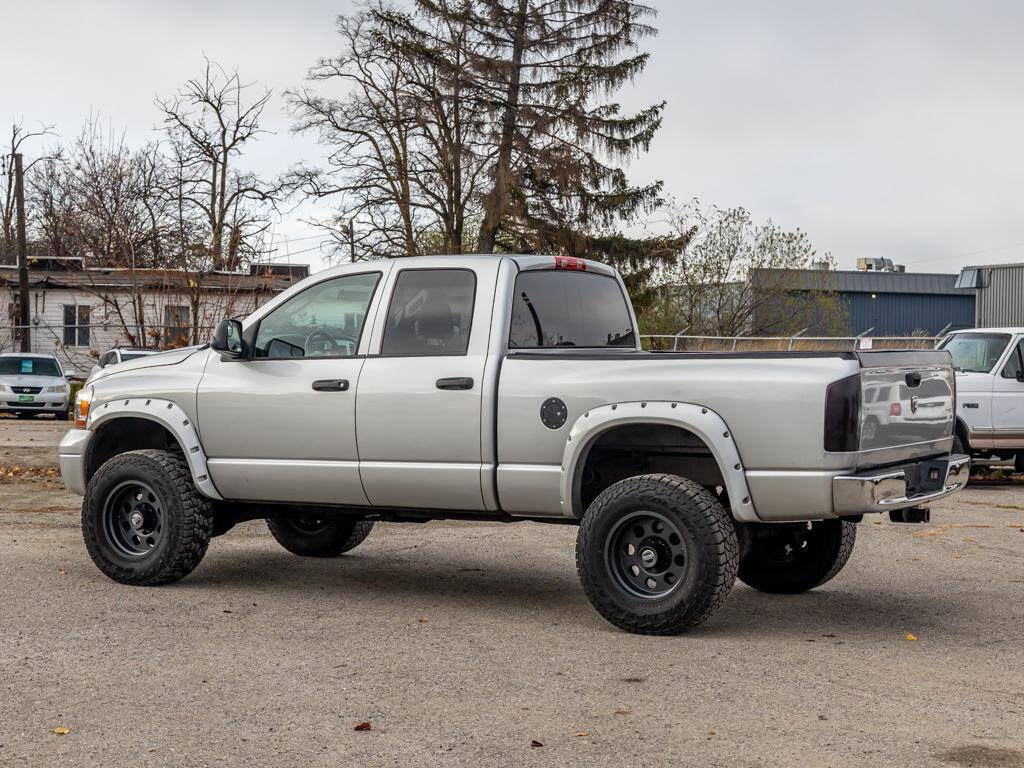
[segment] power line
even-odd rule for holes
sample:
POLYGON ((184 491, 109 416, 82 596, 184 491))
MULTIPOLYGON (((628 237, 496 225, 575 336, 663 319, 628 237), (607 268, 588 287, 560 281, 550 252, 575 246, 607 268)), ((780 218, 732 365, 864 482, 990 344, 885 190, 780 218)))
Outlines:
POLYGON ((962 259, 1015 248, 1024 246, 1024 241, 1022 241, 993 248, 965 253, 951 256, 928 259, 916 260, 916 263, 924 263, 943 262, 958 259, 962 259))

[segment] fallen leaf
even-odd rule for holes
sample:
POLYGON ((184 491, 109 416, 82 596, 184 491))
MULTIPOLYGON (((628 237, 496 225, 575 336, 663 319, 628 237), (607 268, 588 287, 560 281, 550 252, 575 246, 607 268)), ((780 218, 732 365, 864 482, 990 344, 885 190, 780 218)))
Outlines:
POLYGON ((539 748, 544 746, 544 744, 538 740, 534 739, 535 740, 531 740, 531 742, 530 746, 533 748, 539 748))
POLYGON ((58 726, 53 729, 53 733, 57 735, 66 735, 71 732, 71 728, 64 726, 58 726))
POLYGON ((918 640, 917 636, 911 633, 907 633, 904 638, 905 641, 909 642, 913 642, 918 640))
POLYGON ((819 715, 818 718, 821 721, 825 721, 828 719, 827 716, 823 715, 819 715))
POLYGON ((714 730, 709 730, 708 733, 708 735, 712 735, 712 736, 716 734, 716 731, 714 730))
POLYGON ((632 714, 631 710, 627 709, 618 709, 614 711, 614 714, 619 715, 628 715, 632 714))
POLYGON ((369 731, 373 728, 370 723, 365 721, 356 725, 353 730, 356 731, 369 731))
POLYGON ((418 621, 418 623, 429 623, 429 620, 426 618, 419 618, 418 621))
POLYGON ((574 737, 579 738, 586 737, 590 735, 586 732, 581 731, 574 734, 574 737))

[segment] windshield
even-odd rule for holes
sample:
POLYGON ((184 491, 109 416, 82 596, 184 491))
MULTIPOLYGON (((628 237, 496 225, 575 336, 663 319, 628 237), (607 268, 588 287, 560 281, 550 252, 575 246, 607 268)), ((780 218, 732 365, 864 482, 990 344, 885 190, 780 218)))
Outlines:
POLYGON ((0 361, 0 375, 30 375, 54 377, 61 377, 61 373, 56 360, 48 358, 28 357, 2 357, 0 361))
POLYGON ((948 350, 952 356, 954 365, 959 371, 987 373, 993 369, 1003 353, 1010 339, 1010 335, 990 333, 958 333, 947 337, 938 348, 948 350))

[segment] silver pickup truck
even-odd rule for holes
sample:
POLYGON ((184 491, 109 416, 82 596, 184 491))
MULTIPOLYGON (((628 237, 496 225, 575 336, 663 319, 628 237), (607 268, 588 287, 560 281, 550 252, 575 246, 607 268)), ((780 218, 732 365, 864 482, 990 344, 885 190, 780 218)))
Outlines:
POLYGON ((952 454, 955 377, 948 352, 668 353, 642 352, 625 287, 615 271, 597 262, 548 256, 421 257, 349 265, 310 276, 245 319, 222 321, 210 345, 154 355, 95 373, 75 403, 76 426, 60 442, 60 465, 67 488, 84 495, 82 519, 87 550, 103 573, 124 584, 154 585, 181 579, 198 565, 211 539, 243 520, 266 519, 272 534, 288 551, 305 556, 336 556, 360 544, 376 521, 522 520, 579 525, 575 561, 585 593, 601 616, 625 630, 655 634, 677 633, 704 621, 721 605, 737 578, 764 592, 799 593, 826 582, 843 569, 854 544, 856 524, 867 513, 889 512, 896 521, 922 520, 928 503, 960 489, 968 481, 969 457, 952 454), (868 413, 880 409, 888 416, 865 429, 868 413))

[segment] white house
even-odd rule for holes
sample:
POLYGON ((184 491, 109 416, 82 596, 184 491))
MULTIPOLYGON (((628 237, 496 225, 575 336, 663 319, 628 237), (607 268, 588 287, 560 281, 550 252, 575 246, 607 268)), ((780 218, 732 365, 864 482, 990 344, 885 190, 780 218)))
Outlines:
MULTIPOLYGON (((66 367, 85 373, 106 350, 119 345, 164 348, 207 342, 214 326, 224 317, 248 314, 276 294, 309 274, 308 265, 252 265, 248 272, 216 272, 197 275, 171 269, 141 269, 83 268, 78 259, 54 259, 45 257, 29 260, 30 341, 32 351, 56 354, 66 367)), ((0 267, 0 305, 8 309, 0 324, 0 352, 19 349, 18 300, 18 268, 5 265, 0 267)))

